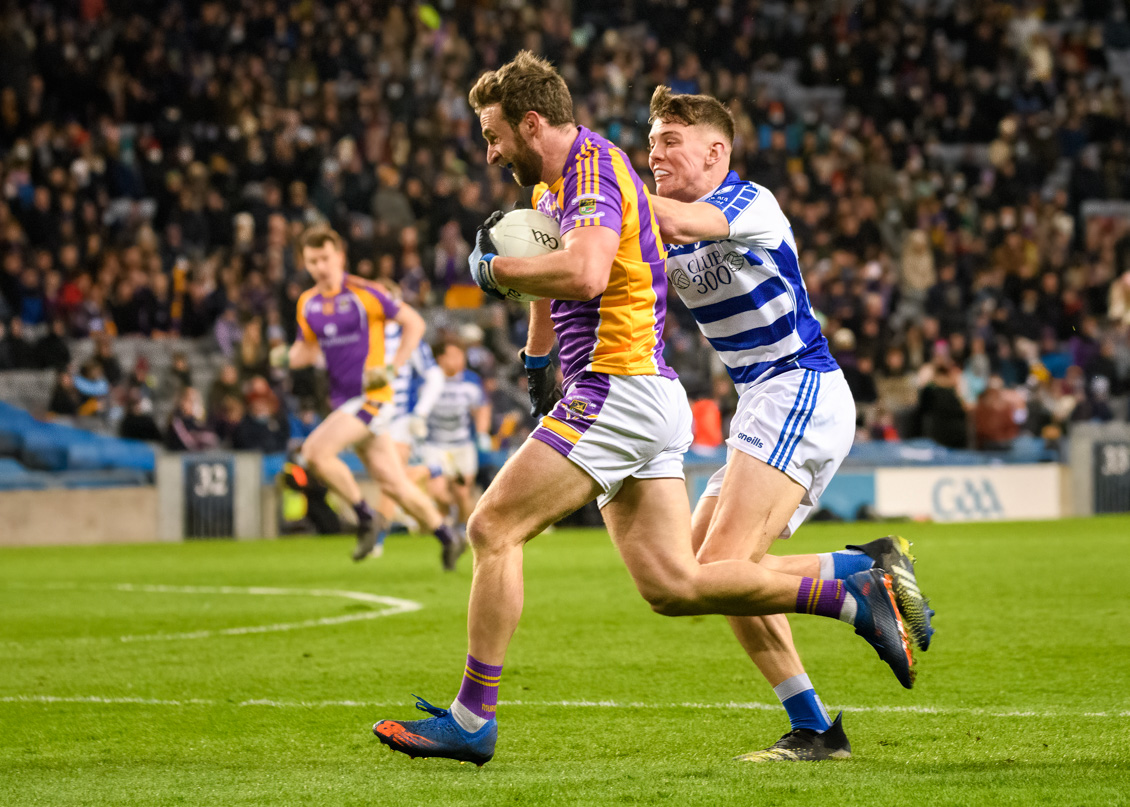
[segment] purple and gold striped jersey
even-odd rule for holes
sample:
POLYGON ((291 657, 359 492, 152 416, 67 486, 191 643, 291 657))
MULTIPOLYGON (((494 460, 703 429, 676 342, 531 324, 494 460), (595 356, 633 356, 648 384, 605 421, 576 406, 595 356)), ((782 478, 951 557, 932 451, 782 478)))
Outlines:
POLYGON ((533 194, 534 208, 558 220, 562 235, 577 227, 606 227, 616 232, 621 239, 604 293, 589 301, 552 301, 552 319, 559 343, 562 371, 567 384, 584 371, 617 375, 660 375, 674 379, 675 373, 665 363, 662 355, 667 293, 665 266, 666 254, 647 191, 623 151, 603 137, 581 126, 560 178, 551 185, 539 184, 533 194))
POLYGON ((393 399, 393 386, 364 391, 362 378, 366 369, 381 367, 386 363, 385 348, 385 321, 393 319, 399 311, 399 304, 372 283, 352 275, 345 275, 341 290, 335 294, 325 295, 312 288, 301 294, 297 304, 298 339, 320 347, 325 357, 329 379, 331 404, 335 409, 347 401, 363 394, 373 403, 388 402, 393 399))

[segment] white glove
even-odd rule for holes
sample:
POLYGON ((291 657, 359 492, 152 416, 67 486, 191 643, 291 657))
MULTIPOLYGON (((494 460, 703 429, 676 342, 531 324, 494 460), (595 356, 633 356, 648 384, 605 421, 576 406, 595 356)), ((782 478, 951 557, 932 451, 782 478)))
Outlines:
POLYGON ((390 363, 380 367, 372 368, 365 370, 362 381, 364 390, 368 390, 379 389, 388 386, 397 375, 397 369, 390 363))
POLYGON ((269 352, 268 358, 270 366, 274 368, 286 368, 289 364, 289 346, 283 344, 279 344, 272 348, 269 352))
POLYGON ((422 441, 426 439, 428 431, 427 422, 425 418, 416 414, 411 414, 407 424, 408 431, 411 437, 418 441, 422 441))

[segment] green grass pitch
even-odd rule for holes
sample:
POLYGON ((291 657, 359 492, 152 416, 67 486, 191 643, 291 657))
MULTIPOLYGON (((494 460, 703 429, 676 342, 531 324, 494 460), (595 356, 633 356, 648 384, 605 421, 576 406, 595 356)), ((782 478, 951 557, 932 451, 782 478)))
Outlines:
POLYGON ((784 714, 719 617, 668 619, 649 612, 602 531, 561 531, 535 540, 526 551, 526 608, 503 674, 498 755, 482 769, 445 760, 412 760, 384 749, 370 732, 376 719, 414 717, 412 692, 446 707, 458 688, 464 654, 469 557, 457 574, 441 574, 436 543, 422 538, 391 538, 385 558, 352 565, 346 539, 0 550, 0 805, 775 805, 779 804, 1076 805, 1130 804, 1130 518, 1057 522, 978 525, 811 525, 779 551, 820 552, 899 530, 916 544, 920 582, 938 609, 935 647, 920 655, 917 686, 905 692, 869 647, 840 622, 793 616, 796 641, 817 689, 831 707, 842 708, 855 756, 841 763, 748 765, 731 762, 732 755, 771 744, 788 728, 784 714))

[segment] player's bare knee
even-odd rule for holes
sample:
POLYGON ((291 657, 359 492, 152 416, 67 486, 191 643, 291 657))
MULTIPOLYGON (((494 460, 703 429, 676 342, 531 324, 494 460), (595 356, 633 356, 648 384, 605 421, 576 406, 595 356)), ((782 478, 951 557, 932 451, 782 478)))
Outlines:
POLYGON ((319 472, 324 460, 324 454, 316 443, 312 444, 308 441, 301 446, 300 455, 305 467, 317 474, 319 472))
POLYGON ((517 535, 514 529, 513 520, 490 508, 479 507, 473 511, 467 523, 467 537, 477 556, 508 549, 514 545, 522 543, 522 536, 517 535))
POLYGON ((667 616, 682 616, 701 613, 692 578, 672 578, 640 584, 639 591, 655 613, 667 616))

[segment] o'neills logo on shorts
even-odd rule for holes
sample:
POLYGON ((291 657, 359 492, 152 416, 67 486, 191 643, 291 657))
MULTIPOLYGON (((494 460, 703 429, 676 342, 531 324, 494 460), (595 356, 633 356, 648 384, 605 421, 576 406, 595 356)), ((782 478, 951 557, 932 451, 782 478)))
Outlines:
POLYGON ((759 438, 740 432, 737 435, 738 438, 758 448, 764 448, 764 444, 759 438))

